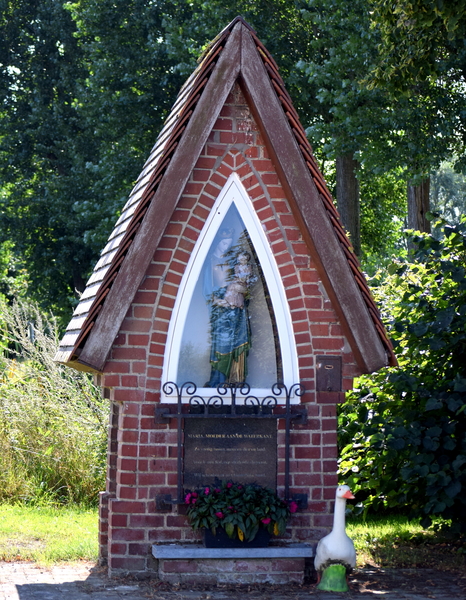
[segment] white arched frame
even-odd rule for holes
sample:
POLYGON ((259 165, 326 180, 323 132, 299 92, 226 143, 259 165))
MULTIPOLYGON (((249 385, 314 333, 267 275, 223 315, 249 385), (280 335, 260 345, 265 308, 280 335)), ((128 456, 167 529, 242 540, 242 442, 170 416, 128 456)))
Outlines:
MULTIPOLYGON (((261 266, 267 285, 272 303, 277 328, 283 368, 283 383, 289 388, 294 384, 299 382, 299 375, 297 354, 291 316, 285 291, 271 247, 245 188, 236 174, 232 174, 221 191, 208 217, 194 248, 181 282, 169 326, 162 378, 162 383, 177 381, 182 337, 191 300, 208 253, 216 235, 220 228, 230 207, 234 204, 246 228, 261 266)), ((270 388, 253 388, 250 393, 260 399, 270 394, 270 388)), ((213 395, 214 389, 200 387, 196 393, 205 397, 213 395)), ((163 395, 163 401, 172 403, 176 400, 175 396, 163 395)), ((299 402, 298 398, 292 396, 292 402, 299 402)), ((270 380, 270 387, 276 382, 270 380)))

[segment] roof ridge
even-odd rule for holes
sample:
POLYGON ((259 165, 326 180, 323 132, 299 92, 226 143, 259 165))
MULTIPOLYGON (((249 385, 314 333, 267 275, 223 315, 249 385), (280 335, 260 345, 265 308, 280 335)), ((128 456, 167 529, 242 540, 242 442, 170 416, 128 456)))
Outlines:
MULTIPOLYGON (((204 60, 188 79, 179 92, 177 99, 158 136, 155 144, 151 152, 151 157, 157 151, 159 141, 166 137, 162 146, 162 150, 155 165, 149 181, 146 185, 128 226, 113 257, 110 265, 101 282, 98 295, 90 308, 87 318, 89 322, 86 327, 82 329, 76 340, 73 353, 79 357, 79 347, 89 332, 100 310, 98 302, 99 296, 105 297, 115 278, 117 270, 126 254, 144 216, 145 210, 151 199, 166 169, 184 130, 184 121, 189 120, 193 111, 189 111, 190 107, 197 102, 214 67, 212 63, 214 58, 218 58, 221 42, 229 36, 219 36, 211 46, 204 60), (186 100, 181 104, 178 114, 173 115, 174 109, 180 105, 180 99, 185 92, 186 100)), ((136 184, 125 206, 129 205, 134 191, 138 187, 139 179, 136 184)), ((150 157, 146 163, 150 162, 150 157)))
POLYGON ((206 48, 202 51, 197 60, 197 63, 201 63, 213 48, 222 40, 230 35, 236 25, 240 23, 253 34, 257 35, 255 31, 246 21, 242 16, 238 15, 212 40, 207 44, 206 48))

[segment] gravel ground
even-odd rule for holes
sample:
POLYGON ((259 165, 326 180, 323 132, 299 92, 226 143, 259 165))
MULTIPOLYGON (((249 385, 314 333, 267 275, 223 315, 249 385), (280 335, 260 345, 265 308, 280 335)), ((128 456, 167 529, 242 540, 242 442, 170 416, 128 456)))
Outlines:
POLYGON ((130 578, 108 579, 105 570, 90 563, 56 566, 50 569, 40 568, 31 563, 16 563, 0 563, 0 600, 129 600, 236 600, 244 595, 250 600, 306 600, 311 597, 315 600, 328 600, 382 597, 386 600, 425 600, 429 598, 440 600, 466 600, 466 569, 459 571, 440 571, 433 569, 363 569, 355 571, 350 580, 351 591, 344 593, 332 593, 317 591, 314 584, 278 586, 271 585, 202 587, 173 586, 154 580, 140 582, 130 578))

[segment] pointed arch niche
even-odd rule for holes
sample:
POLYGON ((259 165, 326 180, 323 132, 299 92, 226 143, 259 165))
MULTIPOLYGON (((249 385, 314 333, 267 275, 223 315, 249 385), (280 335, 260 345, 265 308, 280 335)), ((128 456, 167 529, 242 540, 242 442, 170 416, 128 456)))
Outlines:
MULTIPOLYGON (((297 353, 288 302, 274 256, 247 192, 236 174, 232 174, 221 191, 198 239, 181 282, 170 323, 164 360, 162 382, 174 382, 179 386, 188 381, 194 382, 198 388, 198 393, 206 397, 214 395, 216 386, 225 381, 246 381, 251 387, 251 394, 259 398, 270 395, 271 386, 279 380, 289 388, 299 381, 297 353)), ((176 400, 174 396, 164 395, 163 400, 170 403, 176 400)), ((299 398, 292 398, 292 402, 299 402, 299 398)))

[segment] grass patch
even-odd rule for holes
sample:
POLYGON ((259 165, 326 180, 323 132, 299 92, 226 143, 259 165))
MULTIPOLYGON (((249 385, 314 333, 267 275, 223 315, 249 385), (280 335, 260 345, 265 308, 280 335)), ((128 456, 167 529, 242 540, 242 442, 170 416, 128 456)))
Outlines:
POLYGON ((63 561, 70 562, 82 560, 91 561, 96 561, 98 557, 98 509, 83 509, 76 507, 68 507, 58 508, 46 506, 42 507, 34 507, 18 505, 8 505, 2 504, 0 508, 0 560, 7 561, 33 561, 44 566, 63 561))
MULTIPOLYGON (((45 566, 61 562, 98 561, 98 509, 86 509, 74 506, 61 507, 45 506, 31 506, 0 504, 0 561, 32 561, 45 566)), ((409 521, 405 516, 380 516, 364 520, 360 517, 349 517, 347 521, 347 532, 354 542, 357 554, 357 567, 375 566, 385 568, 433 568, 446 571, 464 569, 466 565, 466 542, 464 538, 432 529, 424 530, 417 521, 409 521)))
POLYGON ((461 569, 465 567, 466 547, 466 540, 455 534, 433 528, 426 530, 416 521, 410 521, 404 516, 372 517, 364 521, 362 518, 349 518, 347 522, 347 534, 353 539, 357 554, 357 567, 374 566, 385 568, 416 568, 420 567, 444 570, 461 569))

